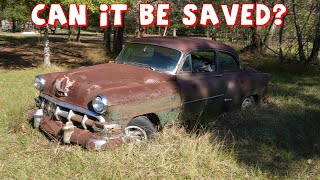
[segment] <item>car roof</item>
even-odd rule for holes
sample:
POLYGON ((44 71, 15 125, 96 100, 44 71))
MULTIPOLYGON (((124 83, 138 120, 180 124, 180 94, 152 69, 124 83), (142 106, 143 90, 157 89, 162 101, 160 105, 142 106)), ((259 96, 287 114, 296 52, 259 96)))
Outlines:
POLYGON ((239 59, 239 55, 235 49, 223 43, 211 40, 197 38, 183 37, 173 37, 168 36, 164 37, 149 37, 137 38, 130 42, 133 43, 139 43, 157 45, 166 47, 178 50, 184 52, 182 53, 186 53, 193 50, 207 50, 214 49, 227 52, 231 54, 238 59, 239 59))

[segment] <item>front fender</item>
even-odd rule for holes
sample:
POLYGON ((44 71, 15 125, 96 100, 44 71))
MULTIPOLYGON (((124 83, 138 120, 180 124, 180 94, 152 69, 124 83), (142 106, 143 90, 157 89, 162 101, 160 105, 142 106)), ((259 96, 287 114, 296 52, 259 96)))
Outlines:
POLYGON ((161 83, 147 84, 131 87, 133 86, 123 88, 120 90, 109 91, 105 93, 108 99, 110 98, 110 106, 107 111, 107 116, 113 121, 123 121, 123 124, 125 124, 130 120, 137 116, 147 114, 153 113, 157 114, 161 121, 161 123, 165 123, 169 121, 166 117, 171 117, 178 112, 178 110, 181 106, 181 102, 180 89, 175 83, 171 82, 163 82, 161 83))

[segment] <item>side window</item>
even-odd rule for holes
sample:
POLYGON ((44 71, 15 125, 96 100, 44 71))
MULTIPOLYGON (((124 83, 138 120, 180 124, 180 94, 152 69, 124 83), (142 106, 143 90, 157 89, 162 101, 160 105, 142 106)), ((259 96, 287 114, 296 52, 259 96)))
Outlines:
POLYGON ((239 66, 236 59, 231 55, 227 53, 222 52, 218 52, 217 55, 217 61, 219 64, 221 69, 224 70, 235 70, 239 69, 239 66))
POLYGON ((212 72, 216 71, 216 65, 214 60, 215 58, 215 52, 213 51, 193 51, 192 53, 191 51, 192 68, 192 72, 212 72))
POLYGON ((182 70, 180 71, 185 72, 191 72, 192 71, 191 66, 192 68, 191 57, 192 56, 188 55, 185 60, 184 65, 183 63, 182 70))

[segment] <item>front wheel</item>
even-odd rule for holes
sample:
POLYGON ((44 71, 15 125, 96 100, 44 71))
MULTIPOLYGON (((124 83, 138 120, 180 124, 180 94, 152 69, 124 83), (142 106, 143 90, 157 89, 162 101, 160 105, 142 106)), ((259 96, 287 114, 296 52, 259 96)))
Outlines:
POLYGON ((157 131, 154 124, 146 117, 144 116, 140 116, 133 119, 127 124, 126 133, 127 134, 129 134, 133 136, 138 136, 142 137, 139 139, 144 139, 145 137, 148 139, 153 139, 157 131), (134 127, 139 127, 137 128, 134 127))

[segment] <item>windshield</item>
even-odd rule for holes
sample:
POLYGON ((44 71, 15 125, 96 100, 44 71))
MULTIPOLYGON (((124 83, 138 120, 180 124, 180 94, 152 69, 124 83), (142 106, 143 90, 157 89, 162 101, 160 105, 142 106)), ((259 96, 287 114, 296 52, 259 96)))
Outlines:
POLYGON ((152 45, 144 44, 136 44, 132 43, 134 44, 127 44, 116 59, 116 62, 121 63, 131 64, 133 65, 147 67, 156 70, 169 73, 173 71, 177 65, 179 60, 181 56, 181 52, 177 50, 171 49, 169 48, 152 45))

